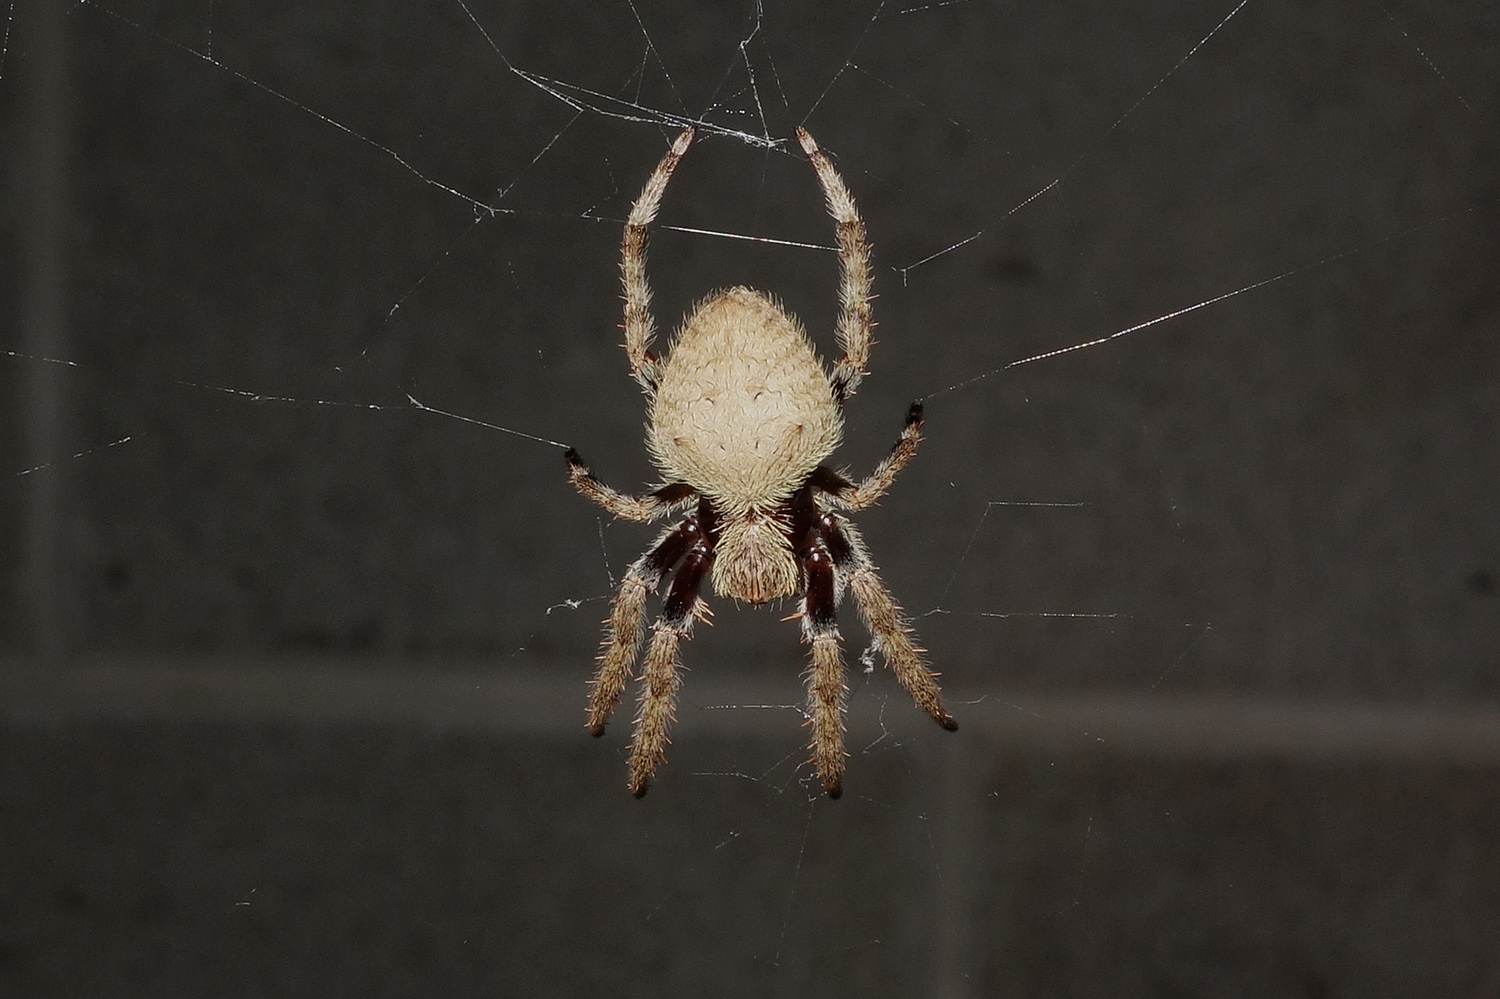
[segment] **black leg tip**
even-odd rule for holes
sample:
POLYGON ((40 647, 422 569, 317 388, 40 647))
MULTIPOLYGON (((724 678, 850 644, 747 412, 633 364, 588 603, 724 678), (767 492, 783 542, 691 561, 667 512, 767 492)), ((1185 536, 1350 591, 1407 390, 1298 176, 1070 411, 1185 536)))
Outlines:
POLYGON ((632 791, 633 795, 636 799, 640 799, 644 797, 649 789, 649 784, 643 783, 632 791))
POLYGON ((582 464, 580 455, 574 448, 570 447, 565 450, 565 459, 569 466, 579 466, 582 464))
POLYGON ((959 728, 958 722, 950 715, 945 715, 944 717, 937 719, 939 725, 944 729, 951 732, 957 731, 959 728))
POLYGON ((921 401, 911 403, 906 421, 908 425, 919 424, 923 421, 924 410, 921 401))
POLYGON ((832 800, 838 800, 842 794, 842 783, 838 783, 824 789, 828 798, 832 800))

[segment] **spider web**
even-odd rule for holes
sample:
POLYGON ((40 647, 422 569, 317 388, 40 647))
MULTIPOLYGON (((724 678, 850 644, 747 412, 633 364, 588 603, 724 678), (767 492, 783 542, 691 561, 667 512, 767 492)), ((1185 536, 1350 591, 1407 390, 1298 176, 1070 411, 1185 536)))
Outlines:
POLYGON ((932 4, 501 4, 463 0, 376 5, 43 1, 7 9, 0 64, 16 279, 4 316, 8 546, 6 782, 31 871, 9 873, 0 973, 28 992, 82 980, 361 992, 521 982, 538 990, 987 993, 1366 993, 1438 980, 1475 995, 1500 986, 1500 967, 1470 928, 1500 929, 1494 793, 1498 536, 1480 500, 1500 487, 1495 456, 1495 13, 1372 3, 932 4), (796 625, 723 602, 690 644, 670 759, 643 803, 622 790, 628 707, 600 743, 581 733, 583 688, 613 586, 652 530, 608 522, 567 487, 560 448, 576 445, 603 480, 627 490, 653 480, 617 329, 619 224, 670 137, 689 122, 700 136, 670 185, 650 249, 658 324, 666 330, 705 291, 740 282, 777 294, 831 356, 838 260, 814 175, 788 136, 804 124, 833 155, 868 224, 877 267, 877 344, 838 459, 860 474, 889 449, 912 398, 926 403, 927 440, 886 501, 857 518, 885 578, 912 616, 963 730, 946 736, 910 705, 845 607, 851 756, 844 800, 821 800, 807 766, 796 625), (113 949, 88 945, 109 918, 125 928, 113 949))

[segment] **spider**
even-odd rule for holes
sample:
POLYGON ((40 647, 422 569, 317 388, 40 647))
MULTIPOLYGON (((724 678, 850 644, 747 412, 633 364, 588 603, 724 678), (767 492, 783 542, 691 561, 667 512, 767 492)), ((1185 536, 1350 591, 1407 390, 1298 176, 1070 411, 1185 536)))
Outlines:
POLYGON ((664 756, 678 682, 678 646, 710 611, 699 593, 707 577, 718 595, 755 604, 800 594, 800 630, 812 653, 807 678, 811 757, 824 792, 837 799, 844 771, 844 671, 835 609, 849 590, 886 662, 917 704, 946 730, 957 730, 906 618, 878 575, 862 537, 843 513, 874 505, 916 451, 923 419, 921 403, 912 404, 896 445, 867 478, 856 484, 824 464, 842 440, 843 404, 861 382, 872 340, 870 251, 862 221, 844 182, 809 133, 798 127, 796 135, 818 176, 837 234, 842 275, 837 338, 843 354, 828 374, 799 322, 768 295, 743 286, 715 292, 698 302, 679 330, 664 361, 649 350, 655 331, 645 267, 646 236, 669 180, 695 135, 690 127, 679 134, 632 206, 622 240, 625 344, 631 371, 648 398, 647 446, 665 482, 643 496, 623 495, 594 477, 573 448, 565 453, 571 481, 578 491, 617 517, 643 522, 688 509, 626 572, 612 606, 588 703, 588 731, 601 736, 637 659, 645 599, 671 579, 660 615, 652 627, 628 767, 628 788, 640 798, 664 756))

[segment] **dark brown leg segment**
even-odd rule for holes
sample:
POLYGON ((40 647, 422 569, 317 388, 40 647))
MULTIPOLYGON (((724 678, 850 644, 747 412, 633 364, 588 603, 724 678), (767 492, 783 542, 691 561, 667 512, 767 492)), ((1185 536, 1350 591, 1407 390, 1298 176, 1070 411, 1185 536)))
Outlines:
POLYGON ((641 616, 647 596, 659 588, 664 577, 692 546, 701 543, 703 535, 698 515, 694 514, 679 524, 664 531, 652 548, 631 565, 621 583, 613 604, 595 678, 591 683, 587 728, 596 737, 601 735, 618 701, 635 660, 641 637, 641 616))
POLYGON ((837 580, 832 558, 822 544, 817 544, 803 558, 805 588, 801 617, 804 640, 811 646, 811 665, 807 675, 809 725, 812 729, 811 754, 823 789, 832 798, 839 798, 846 754, 844 746, 844 702, 847 689, 836 618, 837 580))
POLYGON ((845 576, 867 626, 887 664, 918 705, 943 728, 952 731, 958 728, 957 722, 944 708, 935 675, 922 658, 923 650, 914 644, 912 630, 890 592, 880 580, 861 537, 851 523, 837 514, 826 512, 818 520, 818 530, 838 568, 845 576))
MULTIPOLYGON (((702 531, 691 545, 677 570, 661 614, 655 624, 643 671, 643 682, 629 764, 629 788, 638 798, 644 795, 658 765, 664 761, 669 727, 673 717, 678 677, 677 645, 689 638, 694 621, 708 611, 699 594, 714 557, 709 531, 702 531)), ((701 513, 692 519, 699 521, 701 513)))

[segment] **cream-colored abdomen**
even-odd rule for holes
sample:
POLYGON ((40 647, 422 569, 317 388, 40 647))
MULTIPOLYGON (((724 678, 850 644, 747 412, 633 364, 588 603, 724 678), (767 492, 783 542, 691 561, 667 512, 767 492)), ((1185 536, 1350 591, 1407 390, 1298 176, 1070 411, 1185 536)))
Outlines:
POLYGON ((648 447, 669 481, 683 481, 716 502, 726 514, 764 507, 787 497, 838 447, 842 431, 842 417, 823 367, 799 323, 765 295, 739 286, 707 297, 691 314, 671 346, 649 414, 648 447))

